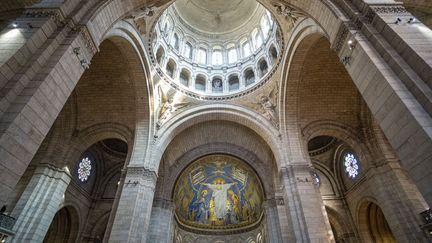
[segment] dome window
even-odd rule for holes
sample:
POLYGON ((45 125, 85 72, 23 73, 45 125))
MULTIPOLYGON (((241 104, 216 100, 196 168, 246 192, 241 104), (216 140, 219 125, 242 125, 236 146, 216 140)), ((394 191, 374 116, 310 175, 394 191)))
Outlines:
POLYGON ((218 49, 217 49, 213 51, 212 58, 212 64, 215 65, 221 65, 223 62, 222 56, 222 52, 218 49))
POLYGON ((237 50, 234 48, 232 48, 228 50, 228 61, 230 64, 234 63, 238 60, 237 55, 237 50))
POLYGON ((260 76, 263 77, 268 71, 268 65, 265 59, 262 59, 260 60, 258 65, 259 65, 260 76))
POLYGON ((178 51, 179 49, 179 38, 177 34, 175 32, 174 34, 172 44, 172 45, 174 48, 174 49, 178 51))
POLYGON ((162 46, 160 46, 157 51, 156 54, 156 61, 160 64, 162 64, 163 58, 164 60, 165 52, 162 46))
POLYGON ((186 69, 184 67, 180 73, 180 83, 185 86, 187 87, 189 86, 190 76, 190 72, 186 69))
POLYGON ((170 59, 167 64, 166 67, 166 71, 169 77, 174 78, 174 73, 176 69, 176 63, 171 59, 170 59))
POLYGON ((247 69, 249 70, 246 70, 244 74, 245 80, 246 87, 247 86, 253 84, 255 81, 255 75, 252 69, 247 69))
POLYGON ((199 48, 197 54, 197 62, 201 64, 206 64, 207 55, 206 54, 206 50, 202 48, 199 48))
POLYGON ((188 42, 186 42, 185 46, 184 44, 183 55, 186 57, 190 59, 192 59, 192 45, 188 42))
POLYGON ((238 75, 231 75, 229 78, 229 89, 230 93, 231 91, 235 91, 239 89, 239 80, 238 75))
POLYGON ((197 75, 195 82, 195 89, 201 91, 205 91, 206 89, 206 80, 205 76, 201 75, 197 75))
POLYGON ((242 46, 243 52, 243 57, 247 57, 251 55, 251 51, 250 44, 247 40, 242 46))

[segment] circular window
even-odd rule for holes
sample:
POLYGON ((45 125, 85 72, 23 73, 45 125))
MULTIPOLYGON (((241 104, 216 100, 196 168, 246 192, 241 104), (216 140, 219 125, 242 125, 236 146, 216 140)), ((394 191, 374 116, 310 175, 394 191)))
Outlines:
POLYGON ((89 177, 91 176, 92 162, 89 157, 85 157, 79 162, 77 171, 78 177, 78 179, 82 182, 84 182, 88 181, 89 177))
POLYGON ((319 187, 321 183, 321 180, 317 172, 313 171, 310 172, 312 178, 312 182, 315 186, 319 187))
POLYGON ((344 155, 343 159, 345 171, 348 177, 353 179, 357 177, 359 174, 359 163, 357 158, 355 154, 353 153, 348 152, 344 155))

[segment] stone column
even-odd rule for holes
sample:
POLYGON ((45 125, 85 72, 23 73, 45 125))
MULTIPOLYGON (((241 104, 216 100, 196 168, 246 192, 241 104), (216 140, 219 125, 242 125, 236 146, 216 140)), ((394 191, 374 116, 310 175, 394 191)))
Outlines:
POLYGON ((298 164, 296 165, 290 165, 280 170, 280 176, 283 187, 284 194, 284 204, 291 220, 295 237, 297 242, 329 242, 331 237, 331 231, 329 222, 326 216, 324 205, 320 195, 318 189, 313 185, 309 166, 305 164, 298 164))
POLYGON ((127 169, 126 176, 115 217, 110 237, 109 242, 144 242, 146 241, 150 218, 154 194, 157 176, 155 172, 142 167, 134 166, 129 166, 127 169))
POLYGON ((395 238, 399 242, 430 242, 432 237, 425 235, 420 226, 423 222, 419 215, 420 212, 424 211, 427 205, 417 189, 405 172, 396 161, 385 161, 388 163, 379 165, 375 170, 371 171, 368 177, 370 181, 367 182, 372 193, 377 200, 379 205, 382 210, 395 238))
POLYGON ((37 167, 25 190, 19 199, 17 204, 12 212, 12 216, 17 219, 13 229, 16 234, 11 240, 10 242, 42 242, 57 211, 64 198, 65 191, 71 180, 71 176, 67 170, 60 169, 50 165, 45 165, 43 166, 37 167))
POLYGON ((278 212, 277 207, 276 200, 274 199, 269 199, 265 201, 264 206, 266 221, 267 242, 272 243, 278 243, 283 242, 282 237, 281 230, 281 226, 279 222, 278 212))
POLYGON ((174 226, 173 221, 174 213, 174 209, 172 201, 165 199, 160 198, 156 198, 153 203, 153 206, 151 214, 150 224, 149 231, 147 239, 147 242, 168 243, 173 242, 173 236, 174 226))

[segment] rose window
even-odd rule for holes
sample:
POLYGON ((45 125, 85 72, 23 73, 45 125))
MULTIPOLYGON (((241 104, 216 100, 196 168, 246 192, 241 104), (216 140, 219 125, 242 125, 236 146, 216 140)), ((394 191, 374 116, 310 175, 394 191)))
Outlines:
POLYGON ((358 161, 354 154, 350 153, 347 153, 344 157, 344 162, 345 170, 348 175, 350 178, 354 178, 358 176, 358 170, 359 168, 358 161))
POLYGON ((84 157, 79 164, 77 172, 78 172, 78 179, 82 182, 84 182, 88 180, 91 174, 91 168, 92 168, 91 164, 91 160, 87 157, 84 157))

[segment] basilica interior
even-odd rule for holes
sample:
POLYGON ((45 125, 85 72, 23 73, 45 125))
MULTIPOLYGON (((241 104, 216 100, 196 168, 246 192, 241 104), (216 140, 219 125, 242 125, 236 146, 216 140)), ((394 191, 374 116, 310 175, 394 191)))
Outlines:
POLYGON ((1 0, 0 9, 0 242, 89 243, 113 242, 190 243, 375 242, 432 242, 432 74, 432 1, 428 0, 61 0, 1 0))

